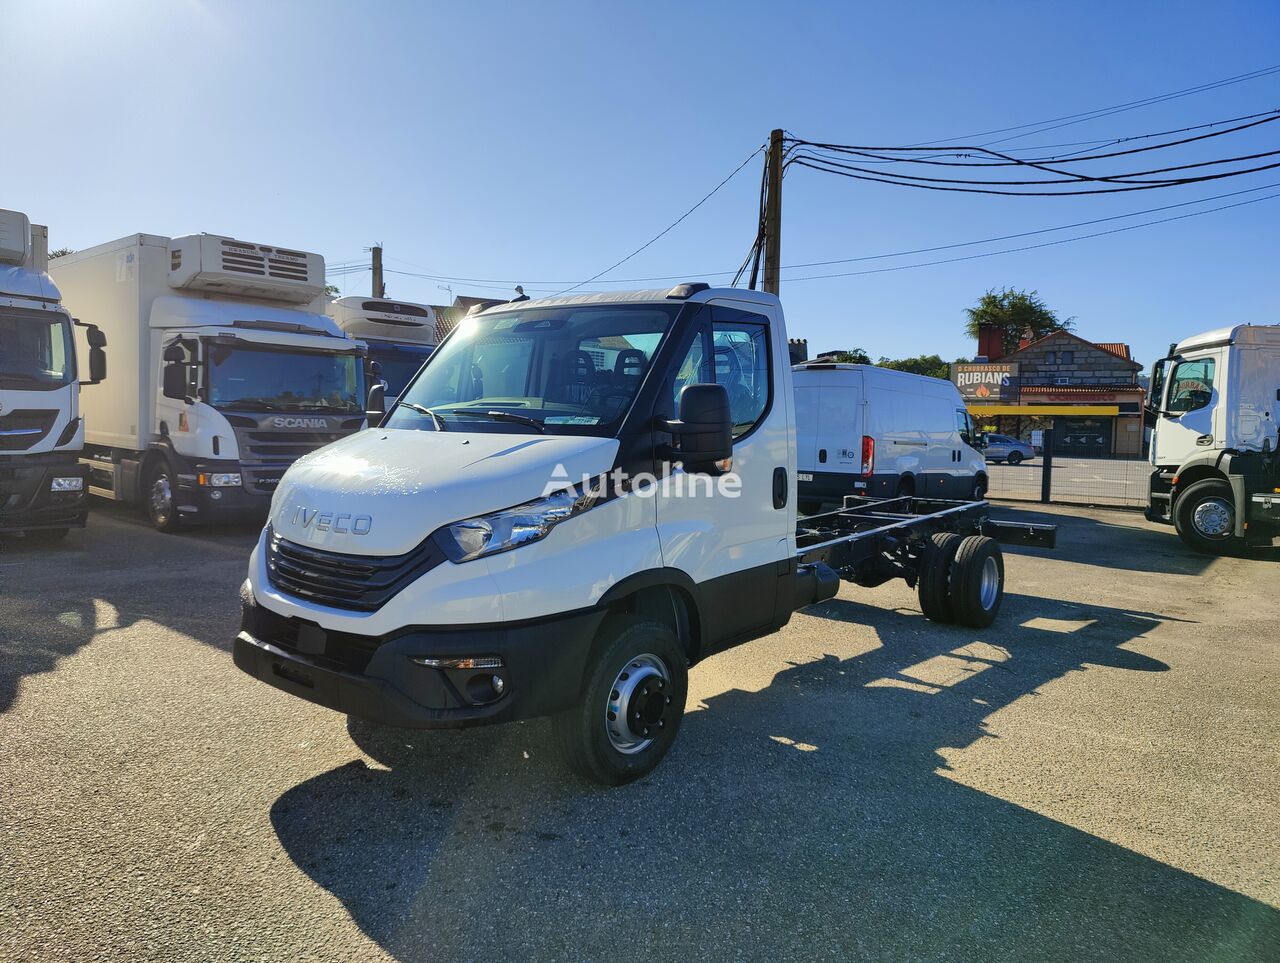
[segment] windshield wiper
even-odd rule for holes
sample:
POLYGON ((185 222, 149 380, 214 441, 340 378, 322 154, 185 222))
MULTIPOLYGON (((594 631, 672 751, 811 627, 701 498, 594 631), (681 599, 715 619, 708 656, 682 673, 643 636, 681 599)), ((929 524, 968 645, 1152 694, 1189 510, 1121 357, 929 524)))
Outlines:
POLYGON ((486 417, 499 421, 510 421, 526 425, 533 428, 540 433, 545 434, 545 426, 540 422, 530 417, 510 412, 498 410, 488 410, 464 408, 460 409, 449 409, 452 414, 465 415, 474 415, 486 417))
POLYGON ((402 400, 399 400, 394 407, 404 406, 418 413, 422 414, 431 418, 437 430, 442 431, 448 431, 447 426, 441 415, 433 410, 415 403, 402 400))

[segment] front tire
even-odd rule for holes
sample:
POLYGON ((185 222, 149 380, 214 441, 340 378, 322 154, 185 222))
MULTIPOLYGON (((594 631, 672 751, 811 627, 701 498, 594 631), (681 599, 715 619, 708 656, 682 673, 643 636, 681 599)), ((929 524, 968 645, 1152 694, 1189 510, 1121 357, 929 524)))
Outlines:
POLYGON ((181 521, 177 506, 175 478, 166 460, 157 457, 146 473, 143 488, 144 503, 148 517, 156 530, 165 533, 176 533, 181 527, 181 521))
POLYGON ((688 681, 687 656, 674 632, 662 623, 625 616, 608 619, 602 628, 593 666, 578 704, 553 719, 553 733, 568 767, 584 778, 605 785, 622 785, 652 772, 674 743, 684 712, 688 681))
POLYGON ((1178 496, 1172 511, 1176 531, 1183 542, 1196 552, 1209 555, 1231 554, 1238 549, 1239 540, 1235 535, 1236 512, 1233 491, 1227 482, 1217 479, 1208 479, 1192 484, 1178 496))
POLYGON ((1006 461, 1008 465, 1013 466, 1020 464, 1023 460, 1023 455, 1018 452, 1011 452, 1007 457, 1006 461))

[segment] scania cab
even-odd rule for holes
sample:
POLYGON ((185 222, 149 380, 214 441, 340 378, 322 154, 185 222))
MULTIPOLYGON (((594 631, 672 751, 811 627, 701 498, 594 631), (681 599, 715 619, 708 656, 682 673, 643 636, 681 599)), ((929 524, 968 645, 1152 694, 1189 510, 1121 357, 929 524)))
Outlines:
POLYGON ((47 273, 48 232, 45 226, 31 224, 25 214, 0 210, 0 533, 22 533, 28 541, 60 541, 72 527, 84 527, 86 516, 85 470, 78 463, 85 436, 79 397, 81 384, 98 384, 105 376, 104 336, 94 325, 75 321, 61 304, 59 292, 47 273), (85 328, 88 347, 88 379, 82 381, 76 364, 75 325, 85 328))
POLYGON ((158 531, 174 532, 184 525, 264 515, 283 472, 296 458, 365 427, 364 345, 345 335, 322 311, 324 264, 319 255, 208 234, 172 238, 139 233, 56 259, 51 270, 70 309, 95 318, 111 341, 112 380, 85 392, 85 457, 92 494, 142 506, 158 531))
POLYGON ((548 716, 571 768, 604 784, 622 783, 650 771, 671 747, 683 715, 690 664, 784 626, 796 608, 832 596, 841 577, 869 586, 900 577, 919 587, 922 608, 930 619, 985 626, 995 618, 1003 597, 1004 567, 994 534, 1021 542, 1052 544, 1050 527, 992 523, 986 502, 848 497, 841 509, 800 521, 796 509, 796 414, 784 318, 776 296, 686 283, 670 290, 571 296, 506 304, 467 317, 447 336, 378 427, 297 460, 284 475, 242 588, 243 624, 234 646, 236 665, 267 684, 341 712, 397 727, 448 728, 548 716))
POLYGON ((1153 423, 1150 457, 1153 468, 1150 478, 1147 518, 1157 521, 1172 521, 1180 538, 1191 548, 1204 554, 1228 554, 1245 546, 1270 543, 1280 529, 1280 325, 1245 324, 1201 333, 1171 346, 1167 357, 1154 363, 1147 412, 1153 423))

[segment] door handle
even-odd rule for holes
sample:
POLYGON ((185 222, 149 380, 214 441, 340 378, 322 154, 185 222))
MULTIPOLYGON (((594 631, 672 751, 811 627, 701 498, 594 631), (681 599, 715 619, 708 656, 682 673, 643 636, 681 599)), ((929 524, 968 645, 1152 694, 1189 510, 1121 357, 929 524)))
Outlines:
POLYGON ((773 474, 773 506, 776 510, 786 506, 788 499, 788 479, 786 467, 776 467, 773 474))
POLYGON ((1213 436, 1210 434, 1202 434, 1196 440, 1196 444, 1199 446, 1210 446, 1213 442, 1213 436))

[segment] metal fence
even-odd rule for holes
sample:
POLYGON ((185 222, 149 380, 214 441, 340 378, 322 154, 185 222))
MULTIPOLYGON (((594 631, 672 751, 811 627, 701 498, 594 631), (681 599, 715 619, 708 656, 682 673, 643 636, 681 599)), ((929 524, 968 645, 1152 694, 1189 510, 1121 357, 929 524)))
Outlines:
POLYGON ((1026 500, 1039 502, 1136 508, 1146 508, 1147 490, 1151 467, 1147 460, 1139 457, 1121 458, 1089 458, 1052 454, 1052 437, 1046 432, 1044 453, 1015 465, 988 463, 989 497, 996 499, 1026 500))

